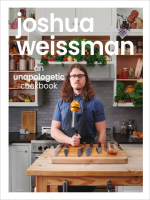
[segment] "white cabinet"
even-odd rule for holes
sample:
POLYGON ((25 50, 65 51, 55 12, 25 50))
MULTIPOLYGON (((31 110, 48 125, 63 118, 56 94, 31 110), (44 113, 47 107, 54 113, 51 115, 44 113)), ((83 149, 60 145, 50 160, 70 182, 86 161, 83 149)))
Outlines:
MULTIPOLYGON (((93 18, 94 24, 93 22, 94 30, 93 32, 95 32, 103 31, 103 29, 111 29, 111 8, 77 8, 76 10, 77 16, 79 20, 79 22, 80 22, 82 18, 93 18)), ((84 25, 85 28, 88 28, 89 27, 89 23, 87 22, 85 22, 84 25)))
MULTIPOLYGON (((69 28, 73 28, 74 26, 73 24, 75 16, 75 8, 40 8, 42 9, 36 8, 36 16, 37 16, 36 20, 38 23, 38 19, 41 18, 45 18, 49 21, 48 26, 49 27, 48 32, 52 31, 50 29, 50 14, 53 13, 54 13, 54 19, 57 18, 61 18, 63 23, 63 32, 67 32, 65 26, 65 18, 69 18, 69 28)), ((60 25, 58 21, 57 20, 54 24, 54 32, 60 32, 60 25)))
MULTIPOLYGON (((54 18, 61 18, 63 22, 63 32, 67 32, 65 28, 65 18, 69 18, 69 28, 73 28, 74 26, 74 18, 78 18, 78 28, 79 28, 77 33, 74 33, 74 35, 77 35, 82 32, 79 25, 81 20, 84 18, 93 18, 94 23, 93 24, 94 29, 93 32, 106 32, 110 30, 112 25, 111 18, 112 20, 111 14, 112 16, 112 9, 110 8, 40 8, 36 8, 36 20, 37 22, 39 18, 43 17, 47 19, 48 19, 49 23, 48 22, 49 30, 47 31, 51 32, 50 27, 50 13, 54 13, 54 18)), ((56 33, 60 32, 59 27, 59 22, 55 22, 54 32, 56 32, 56 33)), ((89 22, 85 22, 84 24, 84 28, 88 28, 89 26, 89 22)), ((88 33, 92 35, 92 32, 90 32, 88 33)))
POLYGON ((11 147, 10 157, 9 161, 10 159, 9 168, 10 166, 9 172, 10 170, 9 179, 11 187, 10 189, 9 187, 9 191, 14 192, 30 192, 31 188, 30 186, 31 186, 30 176, 26 176, 26 172, 27 168, 31 165, 31 144, 14 143, 11 147))

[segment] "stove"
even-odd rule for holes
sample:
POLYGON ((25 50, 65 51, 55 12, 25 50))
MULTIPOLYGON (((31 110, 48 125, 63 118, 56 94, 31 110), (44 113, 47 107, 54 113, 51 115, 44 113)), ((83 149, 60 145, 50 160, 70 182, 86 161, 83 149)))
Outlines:
POLYGON ((42 153, 48 148, 54 148, 60 143, 56 141, 56 140, 51 137, 51 127, 42 127, 42 132, 41 134, 37 136, 36 140, 31 140, 31 152, 36 153, 42 153))

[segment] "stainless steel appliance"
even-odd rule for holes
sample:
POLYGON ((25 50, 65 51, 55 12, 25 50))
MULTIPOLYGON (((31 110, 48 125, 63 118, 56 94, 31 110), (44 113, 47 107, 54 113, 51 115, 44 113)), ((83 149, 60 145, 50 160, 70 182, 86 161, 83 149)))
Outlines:
MULTIPOLYGON (((60 143, 58 142, 51 137, 51 127, 42 127, 42 133, 38 134, 36 140, 31 140, 31 164, 33 164, 37 158, 39 158, 42 153, 48 148, 54 148, 60 143)), ((31 191, 34 192, 35 192, 36 182, 36 178, 35 176, 31 176, 31 191)))
MULTIPOLYGON (((109 141, 115 140, 113 138, 113 128, 111 125, 110 127, 106 127, 106 142, 109 141)), ((95 142, 96 144, 98 139, 98 134, 97 134, 94 140, 95 142)))

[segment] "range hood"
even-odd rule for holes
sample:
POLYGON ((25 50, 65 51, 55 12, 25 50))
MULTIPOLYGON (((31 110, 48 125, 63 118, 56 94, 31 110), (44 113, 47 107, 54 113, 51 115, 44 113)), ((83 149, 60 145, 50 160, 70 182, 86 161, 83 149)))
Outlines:
MULTIPOLYGON (((115 79, 114 64, 105 64, 107 65, 96 64, 93 66, 88 66, 85 64, 83 64, 86 68, 88 72, 89 77, 91 81, 114 81, 115 79)), ((41 65, 43 64, 38 64, 37 67, 38 67, 38 71, 35 71, 35 75, 40 76, 45 75, 43 76, 49 75, 53 75, 58 74, 66 76, 68 70, 71 65, 75 63, 73 61, 72 64, 68 63, 64 63, 64 65, 63 67, 61 63, 59 64, 52 64, 45 66, 41 65)), ((56 81, 55 79, 54 81, 56 81)))

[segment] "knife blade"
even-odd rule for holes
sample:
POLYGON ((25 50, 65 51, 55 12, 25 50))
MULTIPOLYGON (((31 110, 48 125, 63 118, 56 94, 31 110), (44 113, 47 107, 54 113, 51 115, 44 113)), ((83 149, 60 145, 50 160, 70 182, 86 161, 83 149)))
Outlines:
POLYGON ((64 145, 64 143, 63 143, 61 144, 57 147, 57 148, 55 152, 55 157, 57 157, 60 151, 64 145))
POLYGON ((120 144, 118 144, 118 148, 122 151, 123 151, 122 146, 121 148, 120 144))
POLYGON ((104 146, 105 151, 107 152, 107 143, 105 143, 104 146))
POLYGON ((101 148, 101 142, 98 142, 98 147, 96 149, 98 154, 102 153, 101 148))
POLYGON ((68 144, 66 144, 66 147, 64 149, 65 156, 67 157, 68 153, 68 144))
POLYGON ((91 141, 90 146, 89 148, 86 148, 86 155, 87 157, 90 156, 92 147, 93 147, 93 141, 92 143, 91 141))
POLYGON ((77 154, 78 158, 79 157, 81 156, 86 145, 86 141, 85 143, 84 141, 82 147, 78 149, 77 154))

